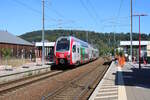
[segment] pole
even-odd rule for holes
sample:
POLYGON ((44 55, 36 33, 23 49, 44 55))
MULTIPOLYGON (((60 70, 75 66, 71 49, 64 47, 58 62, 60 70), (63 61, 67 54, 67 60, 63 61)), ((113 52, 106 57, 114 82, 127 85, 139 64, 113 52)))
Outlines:
POLYGON ((149 16, 145 14, 136 14, 133 16, 138 16, 139 18, 139 69, 141 69, 141 38, 140 25, 140 17, 143 16, 149 16))
POLYGON ((114 33, 114 52, 113 50, 114 54, 115 56, 115 52, 116 44, 115 32, 114 33))
POLYGON ((86 31, 86 40, 88 43, 88 31, 86 31))
POLYGON ((108 42, 108 47, 110 47, 110 33, 108 34, 109 40, 108 39, 109 44, 108 42))
POLYGON ((44 41, 45 43, 44 37, 45 33, 44 32, 44 0, 42 0, 42 18, 43 16, 42 21, 43 26, 42 29, 42 66, 43 66, 45 62, 44 63, 45 57, 45 52, 44 41))
POLYGON ((130 47, 130 51, 131 61, 132 63, 132 55, 133 57, 132 52, 132 0, 131 1, 131 26, 130 39, 131 44, 130 47))
POLYGON ((114 34, 114 49, 116 46, 116 40, 115 31, 114 34))
POLYGON ((139 69, 141 69, 141 39, 140 26, 140 15, 139 17, 139 69))

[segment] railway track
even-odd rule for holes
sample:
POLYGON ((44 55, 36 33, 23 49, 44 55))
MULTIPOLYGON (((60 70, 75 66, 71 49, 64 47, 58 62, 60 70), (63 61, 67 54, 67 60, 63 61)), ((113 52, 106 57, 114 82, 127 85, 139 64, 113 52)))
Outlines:
POLYGON ((50 77, 63 73, 65 71, 54 70, 52 71, 48 71, 48 72, 33 76, 32 76, 25 78, 17 80, 2 84, 0 84, 0 95, 3 95, 9 92, 14 91, 15 91, 15 90, 28 85, 34 83, 38 81, 43 80, 50 77))
POLYGON ((12 82, 12 84, 10 84, 0 85, 0 100, 41 100, 42 97, 42 99, 55 100, 63 100, 65 99, 70 100, 74 100, 80 98, 85 100, 85 98, 87 99, 90 94, 94 89, 96 85, 96 78, 98 78, 102 77, 102 73, 104 73, 105 68, 108 68, 108 66, 102 65, 105 61, 109 61, 106 59, 101 58, 99 59, 87 64, 79 66, 79 67, 71 69, 72 70, 61 70, 60 68, 52 67, 57 69, 55 70, 54 68, 52 71, 48 72, 50 74, 40 75, 37 77, 34 78, 32 77, 29 82, 29 79, 29 78, 26 80, 24 80, 16 82, 12 82), (38 78, 40 79, 35 79, 38 78), (24 82, 27 81, 28 81, 28 82, 24 82), (42 77, 43 75, 43 79, 42 77))
POLYGON ((77 100, 85 98, 84 99, 84 100, 88 98, 88 97, 90 93, 88 93, 90 91, 91 92, 93 91, 95 87, 102 78, 107 70, 109 66, 99 65, 95 67, 87 72, 80 75, 76 78, 65 83, 64 84, 64 85, 47 94, 48 95, 45 95, 40 99, 45 100, 67 100, 65 99, 70 100, 77 100), (88 94, 88 96, 86 95, 87 94, 88 94))

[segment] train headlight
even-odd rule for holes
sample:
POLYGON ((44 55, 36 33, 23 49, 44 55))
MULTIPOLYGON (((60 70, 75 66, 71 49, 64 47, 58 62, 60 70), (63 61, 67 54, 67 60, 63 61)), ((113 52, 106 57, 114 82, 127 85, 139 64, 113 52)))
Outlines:
POLYGON ((63 64, 65 63, 64 59, 60 59, 60 63, 63 64))

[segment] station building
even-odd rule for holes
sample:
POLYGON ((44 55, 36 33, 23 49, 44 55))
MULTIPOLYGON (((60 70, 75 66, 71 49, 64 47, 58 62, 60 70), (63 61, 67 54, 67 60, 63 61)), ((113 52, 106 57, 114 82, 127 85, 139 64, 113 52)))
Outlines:
MULTIPOLYGON (((45 59, 48 61, 53 61, 54 57, 54 48, 55 42, 44 41, 46 42, 44 42, 45 52, 45 59)), ((36 42, 35 45, 35 49, 36 47, 35 51, 36 55, 36 58, 40 58, 41 60, 42 56, 42 49, 43 43, 41 42, 36 42)))
MULTIPOLYGON (((31 43, 21 38, 10 33, 6 31, 0 31, 0 60, 3 59, 2 48, 9 49, 11 50, 11 58, 16 58, 21 59, 19 58, 27 59, 31 59, 31 55, 33 59, 34 58, 40 58, 41 60, 42 56, 42 42, 31 43)), ((45 49, 45 59, 50 60, 50 56, 53 61, 54 52, 54 48, 55 42, 44 41, 46 42, 44 43, 45 49)))
MULTIPOLYGON (((150 58, 150 41, 141 41, 141 57, 146 57, 150 58)), ((120 41, 120 47, 123 48, 125 54, 130 55, 130 48, 131 42, 129 41, 120 41)), ((139 56, 139 41, 132 41, 132 42, 133 56, 137 58, 138 60, 139 56)))
MULTIPOLYGON (((20 38, 20 37, 13 35, 10 33, 6 31, 0 31, 0 49, 4 48, 7 49, 9 48, 11 51, 11 55, 9 55, 13 58, 23 58, 27 59, 30 58, 31 54, 34 54, 34 48, 35 50, 34 44, 31 43, 25 40, 20 38)), ((1 49, 0 52, 0 59, 3 59, 3 55, 1 49)))

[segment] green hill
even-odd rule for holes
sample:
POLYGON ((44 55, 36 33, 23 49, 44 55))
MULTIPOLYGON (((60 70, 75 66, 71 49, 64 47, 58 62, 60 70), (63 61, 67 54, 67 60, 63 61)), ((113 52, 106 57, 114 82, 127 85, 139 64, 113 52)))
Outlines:
MULTIPOLYGON (((88 42, 93 45, 97 47, 98 49, 99 47, 100 53, 101 55, 106 54, 109 52, 110 52, 114 49, 113 48, 118 46, 120 41, 125 40, 130 40, 130 33, 115 33, 115 35, 114 37, 114 33, 101 33, 90 31, 74 30, 45 30, 45 40, 52 41, 56 41, 57 38, 61 36, 74 36, 84 41, 86 41, 87 39, 87 37, 86 33, 88 32, 88 42)), ((26 33, 20 36, 22 38, 28 41, 32 42, 36 42, 41 41, 42 33, 42 32, 40 29, 39 31, 35 31, 26 33)), ((149 35, 145 34, 142 34, 141 37, 142 40, 150 40, 150 35, 148 34, 149 35)), ((138 33, 133 33, 133 40, 138 40, 138 35, 139 37, 138 33)))

